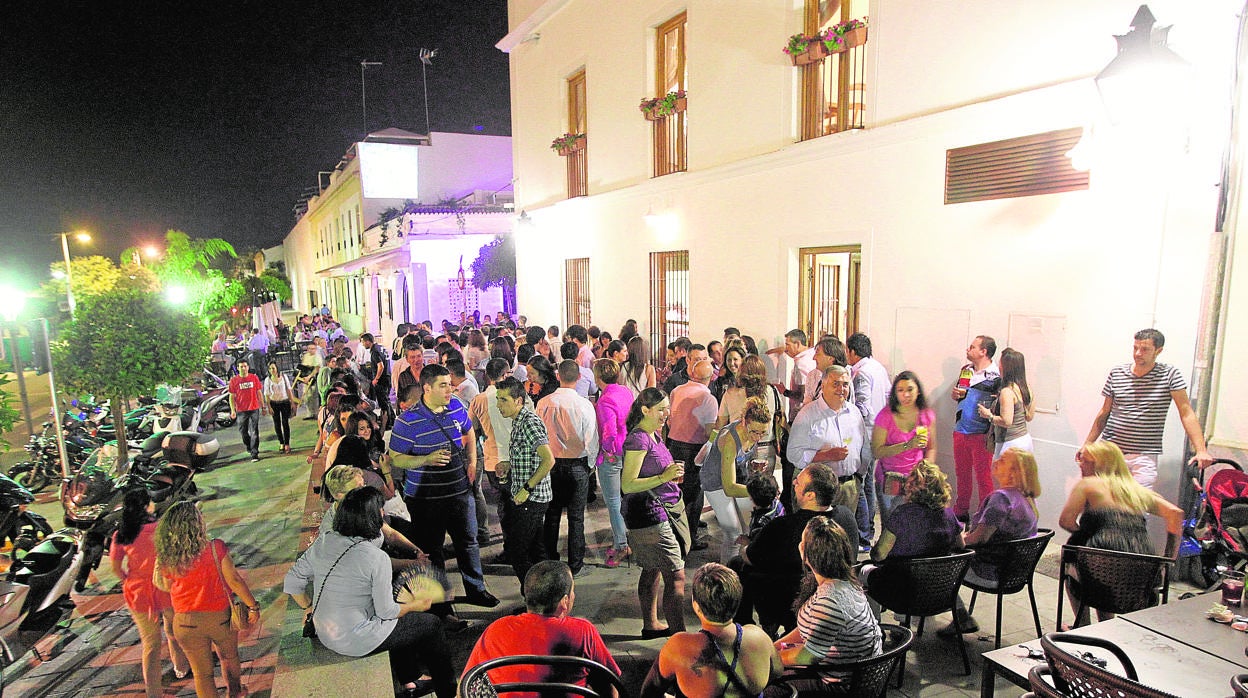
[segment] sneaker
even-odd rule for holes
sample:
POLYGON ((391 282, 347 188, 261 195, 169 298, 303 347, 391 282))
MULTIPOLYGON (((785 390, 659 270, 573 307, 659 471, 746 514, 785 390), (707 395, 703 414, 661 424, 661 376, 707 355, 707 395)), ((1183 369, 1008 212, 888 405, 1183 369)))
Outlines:
POLYGON ((467 604, 489 608, 493 608, 499 605, 500 600, 486 590, 476 591, 470 590, 465 593, 463 602, 467 604))
POLYGON ((572 576, 576 579, 582 578, 586 576, 592 572, 593 568, 589 566, 582 566, 581 568, 572 571, 572 576))
POLYGON ((257 455, 253 455, 250 460, 252 462, 259 462, 260 460, 259 456, 257 455))

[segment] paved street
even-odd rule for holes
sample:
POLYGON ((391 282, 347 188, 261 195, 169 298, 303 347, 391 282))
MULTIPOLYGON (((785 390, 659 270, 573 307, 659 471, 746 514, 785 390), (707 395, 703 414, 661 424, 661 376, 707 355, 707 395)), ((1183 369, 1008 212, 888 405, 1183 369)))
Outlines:
MULTIPOLYGON (((295 455, 278 456, 267 419, 261 424, 266 440, 260 463, 247 462, 235 428, 221 432, 222 454, 212 470, 197 477, 202 493, 202 506, 212 534, 227 541, 234 557, 263 607, 262 626, 241 641, 245 683, 253 696, 270 696, 277 659, 278 637, 289 598, 280 593, 282 577, 299 550, 310 467, 304 460, 312 443, 312 423, 298 419, 293 423, 295 455)), ((73 594, 75 610, 47 635, 23 634, 17 663, 4 672, 10 696, 129 696, 142 694, 139 641, 120 594, 119 584, 104 562, 85 594, 73 594)), ((611 535, 601 500, 591 506, 587 527, 593 572, 577 580, 576 614, 591 619, 599 628, 624 670, 628 686, 638 687, 663 641, 641 641, 635 589, 639 569, 622 567, 610 571, 600 565, 611 535)), ((929 620, 925 634, 910 654, 902 696, 976 696, 979 691, 978 653, 991 649, 992 602, 986 598, 976 611, 983 633, 967 636, 973 663, 971 676, 961 676, 956 643, 936 637, 932 631, 948 623, 948 615, 929 620)), ((486 565, 487 583, 503 604, 492 610, 459 605, 459 614, 474 624, 469 630, 452 636, 456 664, 461 666, 485 623, 519 605, 518 585, 508 566, 486 565)), ((1025 593, 1007 598, 1003 645, 1025 641, 1033 636, 1025 593)), ((1037 574, 1036 589, 1045 629, 1054 625, 1056 580, 1037 574)), ((191 679, 174 680, 166 658, 166 692, 181 696, 194 696, 191 679)), ((59 504, 50 490, 42 494, 36 507, 56 524, 61 520, 59 504)), ((708 550, 691 555, 690 570, 708 560, 708 550)), ((490 560, 501 550, 496 542, 483 548, 483 559, 490 560)), ((1017 695, 1017 690, 999 681, 1002 695, 1017 695)), ((459 592, 457 574, 450 577, 459 592)))

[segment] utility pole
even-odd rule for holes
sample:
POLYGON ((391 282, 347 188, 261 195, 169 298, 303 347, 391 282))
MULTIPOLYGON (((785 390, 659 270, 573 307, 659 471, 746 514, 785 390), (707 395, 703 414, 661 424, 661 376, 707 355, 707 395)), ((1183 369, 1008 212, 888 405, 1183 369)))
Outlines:
POLYGON ((437 48, 431 50, 422 48, 419 52, 419 58, 421 62, 422 74, 422 82, 424 97, 424 105, 426 121, 426 136, 430 136, 431 132, 427 86, 427 82, 426 67, 432 65, 432 59, 437 56, 438 50, 437 48))
POLYGON ((365 138, 368 134, 366 102, 365 73, 366 68, 372 66, 379 66, 384 65, 380 62, 376 62, 365 59, 360 61, 361 75, 361 98, 362 116, 365 138))

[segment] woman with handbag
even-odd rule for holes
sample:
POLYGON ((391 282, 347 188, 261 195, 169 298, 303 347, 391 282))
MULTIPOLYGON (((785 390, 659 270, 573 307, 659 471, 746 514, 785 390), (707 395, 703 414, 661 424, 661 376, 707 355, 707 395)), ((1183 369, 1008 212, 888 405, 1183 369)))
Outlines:
POLYGON ((237 643, 238 631, 249 627, 259 619, 260 608, 247 584, 236 568, 223 541, 216 539, 209 540, 201 513, 195 503, 185 501, 174 504, 158 523, 155 533, 156 559, 153 574, 154 586, 170 593, 174 614, 174 635, 189 659, 198 698, 216 697, 212 654, 214 647, 221 664, 230 698, 246 695, 241 683, 241 669, 237 643), (243 602, 231 600, 236 594, 243 602))
POLYGON ((888 409, 880 411, 875 420, 872 438, 872 451, 879 464, 876 473, 877 496, 882 525, 887 525, 887 519, 892 510, 902 502, 904 482, 919 461, 935 462, 936 452, 934 435, 935 413, 928 405, 926 397, 917 375, 910 371, 902 371, 895 377, 889 394, 888 409))
POLYGON ((122 580, 124 599, 138 630, 142 645, 142 670, 148 698, 156 698, 162 694, 160 664, 162 629, 167 638, 175 676, 180 680, 189 674, 188 659, 173 634, 173 607, 168 593, 153 586, 153 571, 156 555, 154 540, 156 525, 154 502, 146 488, 133 488, 124 496, 120 527, 114 534, 109 555, 114 574, 122 580))
POLYGON ((643 617, 642 639, 653 639, 684 631, 684 559, 691 541, 678 481, 684 474, 684 463, 675 463, 659 434, 670 414, 669 400, 660 388, 645 388, 631 406, 626 422, 628 434, 623 444, 624 463, 621 476, 624 521, 628 529, 627 538, 635 561, 642 569, 638 584, 638 594, 643 617), (660 596, 667 625, 660 628, 658 617, 660 596))
MULTIPOLYGON (((768 381, 766 365, 756 353, 745 355, 735 376, 735 385, 726 388, 720 404, 720 412, 715 425, 719 430, 731 422, 739 421, 744 414, 747 400, 754 398, 762 400, 771 416, 767 431, 756 444, 756 457, 767 462, 769 472, 773 472, 778 454, 777 442, 782 432, 787 430, 780 394, 768 381)), ((736 345, 730 342, 729 351, 736 345)))
MULTIPOLYGON (((297 560, 285 577, 284 589, 309 615, 315 637, 327 648, 342 655, 356 657, 388 651, 392 671, 404 695, 417 696, 429 691, 418 682, 420 664, 428 668, 438 698, 454 698, 456 686, 441 619, 427 612, 433 602, 441 599, 419 598, 403 603, 395 602, 389 558, 381 549, 383 495, 375 488, 367 486, 352 490, 339 502, 331 532, 317 539, 297 560), (309 583, 314 593, 307 594, 309 583)), ((305 636, 310 631, 305 622, 305 636)))
POLYGON ((289 378, 281 373, 276 362, 269 361, 268 366, 268 375, 263 384, 263 396, 268 402, 273 420, 274 429, 279 443, 279 453, 290 453, 290 420, 292 413, 292 407, 295 403, 294 391, 289 378))

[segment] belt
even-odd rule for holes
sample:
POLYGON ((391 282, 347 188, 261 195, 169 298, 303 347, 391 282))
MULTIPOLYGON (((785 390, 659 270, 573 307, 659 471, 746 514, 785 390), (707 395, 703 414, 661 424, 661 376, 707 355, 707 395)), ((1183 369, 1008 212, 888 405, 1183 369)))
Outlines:
POLYGON ((854 480, 856 476, 851 474, 847 476, 838 476, 838 483, 843 483, 852 480, 854 480))

